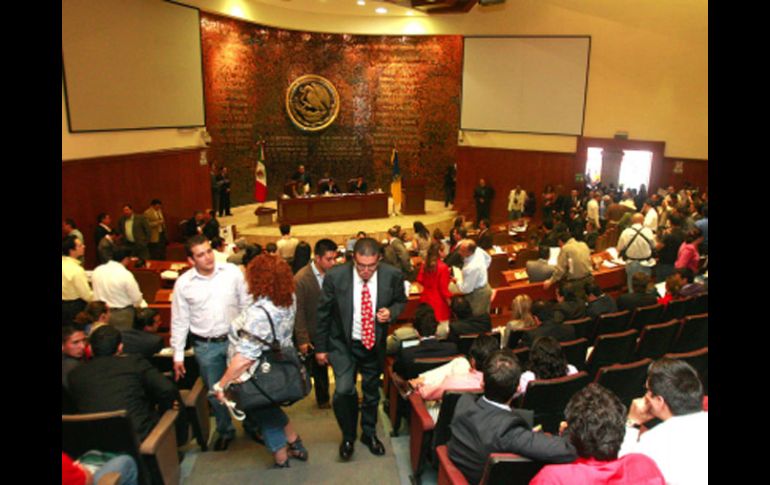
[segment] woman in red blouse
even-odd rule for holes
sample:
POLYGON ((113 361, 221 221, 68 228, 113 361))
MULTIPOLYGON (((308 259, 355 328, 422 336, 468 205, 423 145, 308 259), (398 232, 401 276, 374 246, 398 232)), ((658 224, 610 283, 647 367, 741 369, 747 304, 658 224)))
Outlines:
POLYGON ((438 322, 444 322, 449 320, 450 314, 449 301, 451 297, 451 293, 448 288, 449 287, 450 273, 449 268, 445 263, 440 260, 439 255, 441 244, 433 240, 428 249, 426 259, 422 265, 417 277, 417 282, 424 286, 419 302, 426 303, 434 309, 435 317, 438 322))

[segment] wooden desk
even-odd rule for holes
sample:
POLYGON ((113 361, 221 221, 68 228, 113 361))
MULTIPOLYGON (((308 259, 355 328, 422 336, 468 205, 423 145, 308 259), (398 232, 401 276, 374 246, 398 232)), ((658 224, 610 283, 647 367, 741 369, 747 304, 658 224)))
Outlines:
POLYGON ((298 224, 369 218, 383 218, 388 216, 388 195, 384 193, 375 193, 371 194, 347 194, 335 196, 316 196, 287 199, 278 199, 278 222, 288 224, 298 224))
MULTIPOLYGON (((179 276, 191 267, 188 261, 183 261, 151 260, 147 260, 144 267, 138 268, 131 268, 131 270, 136 272, 145 271, 151 271, 159 274, 159 275, 166 271, 170 270, 178 272, 179 276)), ((172 288, 176 280, 174 279, 166 279, 161 277, 161 282, 162 288, 172 288)))

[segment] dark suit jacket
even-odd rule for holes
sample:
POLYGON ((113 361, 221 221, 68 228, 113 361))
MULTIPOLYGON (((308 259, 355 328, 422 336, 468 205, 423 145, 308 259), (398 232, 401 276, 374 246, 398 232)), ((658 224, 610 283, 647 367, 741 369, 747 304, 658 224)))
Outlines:
POLYGON ((158 352, 163 348, 163 337, 159 335, 131 328, 133 329, 121 330, 123 349, 124 354, 137 354, 142 356, 149 360, 158 352))
POLYGON ((400 376, 405 379, 411 379, 416 378, 419 373, 414 368, 414 359, 421 358, 446 357, 455 355, 459 353, 458 349, 455 343, 434 339, 422 340, 418 345, 406 348, 400 347, 394 362, 393 370, 400 376))
MULTIPOLYGON (((355 270, 352 261, 331 269, 326 274, 318 307, 318 319, 315 344, 317 354, 338 350, 344 353, 352 347, 353 311, 353 274, 355 270)), ((394 323, 406 305, 407 299, 404 287, 404 278, 399 270, 381 262, 377 270, 377 294, 375 312, 383 307, 388 307, 391 317, 389 324, 394 323)), ((386 348, 387 325, 377 322, 375 316, 375 343, 381 368, 384 364, 386 348)))
POLYGON ((214 237, 219 237, 219 233, 220 225, 216 219, 212 218, 204 225, 202 230, 204 235, 211 241, 214 237))
POLYGON ((618 311, 630 310, 632 313, 637 307, 653 305, 657 303, 657 296, 650 293, 626 293, 618 297, 617 302, 618 311))
POLYGON ((408 251, 405 246, 404 242, 398 238, 394 238, 385 248, 383 261, 402 271, 405 279, 414 279, 414 271, 408 251))
POLYGON ((531 347, 536 339, 542 336, 549 336, 554 338, 560 342, 565 342, 573 340, 576 338, 574 327, 573 325, 565 325, 561 323, 557 323, 550 321, 546 321, 536 328, 534 330, 523 332, 521 339, 518 346, 521 347, 531 347))
POLYGON ((594 318, 604 314, 617 312, 618 308, 616 302, 609 295, 605 294, 593 302, 589 302, 586 310, 587 316, 594 318))
POLYGON ((321 294, 321 289, 311 267, 312 261, 296 273, 294 277, 297 306, 295 320, 294 333, 297 345, 313 342, 315 340, 316 334, 318 315, 317 309, 321 294))
POLYGON ((478 237, 478 241, 477 243, 479 247, 485 250, 491 249, 493 245, 493 237, 492 233, 490 229, 487 229, 479 233, 478 237))
MULTIPOLYGON (((151 229, 147 220, 142 214, 134 213, 133 225, 132 230, 134 239, 134 243, 140 246, 146 246, 150 240, 151 229)), ((124 215, 119 220, 116 231, 125 237, 125 223, 127 219, 124 215)))
POLYGON ((455 341, 459 340, 459 335, 487 332, 492 331, 492 324, 490 314, 481 314, 479 315, 475 315, 463 320, 454 320, 449 323, 449 339, 455 341))
POLYGON ((95 229, 95 242, 98 246, 99 243, 105 235, 109 234, 109 231, 102 226, 101 224, 97 224, 96 228, 95 229))
POLYGON ((144 358, 138 355, 122 355, 118 356, 97 357, 71 371, 69 378, 69 390, 79 411, 83 413, 105 412, 125 409, 141 442, 149 433, 158 421, 160 413, 153 408, 157 405, 165 410, 170 408, 174 400, 180 399, 178 390, 173 382, 164 376, 144 358))
POLYGON ((451 425, 452 436, 447 444, 450 459, 462 472, 471 484, 476 484, 480 481, 485 462, 491 453, 504 452, 516 453, 536 461, 551 463, 569 463, 577 458, 576 450, 565 438, 532 431, 531 411, 513 409, 511 413, 486 402, 483 398, 468 394, 459 398, 451 425))
POLYGON ((564 321, 580 319, 586 316, 586 303, 582 300, 578 299, 573 301, 564 301, 555 305, 554 312, 561 314, 561 320, 557 315, 557 321, 564 321))

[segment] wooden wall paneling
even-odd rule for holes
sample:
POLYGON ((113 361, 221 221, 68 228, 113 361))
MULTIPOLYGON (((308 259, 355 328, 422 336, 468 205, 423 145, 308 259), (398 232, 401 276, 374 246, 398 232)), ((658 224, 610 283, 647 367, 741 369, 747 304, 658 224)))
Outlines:
POLYGON ((125 155, 111 156, 62 162, 62 217, 74 218, 85 238, 86 250, 86 268, 92 268, 96 262, 96 244, 93 238, 98 212, 110 213, 113 229, 122 215, 123 203, 131 204, 136 212, 143 213, 153 198, 161 199, 167 223, 169 240, 174 240, 178 235, 178 223, 191 215, 195 210, 211 208, 211 196, 208 165, 200 165, 200 148, 194 148, 125 155))
POLYGON ((666 187, 673 184, 677 189, 681 188, 687 182, 704 190, 708 190, 708 160, 667 157, 663 160, 661 179, 661 186, 666 187), (683 172, 680 174, 674 173, 675 164, 679 161, 683 161, 683 172))
POLYGON ((649 188, 655 189, 661 186, 664 176, 663 164, 665 149, 665 142, 657 141, 628 140, 609 138, 579 137, 576 156, 576 164, 580 172, 584 172, 588 147, 601 147, 607 150, 621 151, 624 150, 647 150, 653 153, 649 188))

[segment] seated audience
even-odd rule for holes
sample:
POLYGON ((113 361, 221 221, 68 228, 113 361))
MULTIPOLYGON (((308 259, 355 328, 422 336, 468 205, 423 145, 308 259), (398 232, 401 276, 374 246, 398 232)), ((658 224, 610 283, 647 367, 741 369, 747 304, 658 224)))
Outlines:
POLYGON ((621 457, 631 453, 642 453, 653 459, 663 473, 667 484, 684 485, 707 484, 708 478, 708 413, 702 410, 704 395, 702 385, 697 373, 688 363, 678 360, 663 358, 652 363, 649 368, 646 385, 647 393, 642 397, 634 400, 629 410, 624 440, 619 453, 621 457), (639 427, 654 417, 663 422, 640 434, 639 427))
POLYGON ((531 311, 532 305, 532 300, 530 296, 526 294, 519 294, 511 301, 511 319, 506 324, 506 326, 501 334, 501 346, 505 347, 512 333, 512 332, 530 329, 538 325, 534 318, 531 311))
POLYGON ((619 311, 623 311, 628 310, 632 312, 638 307, 654 305, 658 302, 656 295, 650 292, 650 276, 646 273, 642 272, 638 272, 633 275, 631 282, 632 286, 632 292, 623 294, 617 298, 617 306, 619 311))
POLYGON ((158 330, 162 323, 160 314, 157 310, 150 308, 138 309, 134 319, 133 328, 124 330, 121 330, 123 347, 124 354, 137 354, 149 359, 164 347, 164 341, 162 336, 158 334, 158 330))
POLYGON ((85 309, 76 315, 74 321, 75 325, 84 330, 84 332, 88 335, 100 326, 109 324, 111 314, 109 306, 103 301, 91 301, 85 308, 85 309))
MULTIPOLYGON (((69 375, 69 389, 79 413, 91 413, 126 410, 140 442, 144 440, 159 420, 162 412, 178 405, 181 400, 178 390, 173 382, 164 376, 144 358, 138 355, 123 355, 123 346, 120 330, 110 325, 105 325, 95 330, 89 337, 93 358, 88 362, 72 370, 69 375)), ((187 436, 188 423, 184 413, 180 413, 176 422, 178 438, 187 436)), ((177 440, 180 445, 187 442, 186 438, 177 440)))
POLYGON ((678 275, 672 275, 667 278, 665 282, 665 286, 666 292, 664 296, 658 298, 657 302, 666 306, 673 300, 681 299, 679 292, 681 288, 681 281, 678 275))
POLYGON ((220 237, 220 225, 216 217, 216 212, 213 210, 208 210, 203 213, 203 225, 201 230, 204 235, 211 241, 216 237, 220 237))
POLYGON ((681 287, 678 294, 682 297, 696 296, 707 291, 706 287, 702 284, 698 283, 694 281, 695 276, 692 270, 688 268, 682 268, 676 270, 674 274, 678 276, 680 281, 681 287))
POLYGON ((555 271, 555 267, 548 264, 548 261, 550 253, 550 248, 545 245, 538 246, 539 260, 531 260, 526 262, 526 270, 529 282, 532 283, 543 282, 550 279, 555 271))
POLYGON ((87 341, 85 332, 71 325, 64 325, 62 328, 62 387, 69 388, 68 376, 72 370, 79 366, 85 361, 87 341))
POLYGON ((571 464, 547 465, 533 478, 529 485, 585 484, 590 485, 629 485, 633 484, 664 485, 666 482, 660 470, 653 460, 643 454, 628 454, 618 459, 618 455, 624 434, 625 407, 614 393, 595 383, 591 384, 574 394, 565 408, 566 426, 566 435, 577 451, 578 459, 571 464))
POLYGON ((186 220, 182 225, 182 235, 185 240, 191 237, 199 234, 203 234, 203 227, 205 224, 203 211, 195 211, 192 217, 186 220))
POLYGON ((508 348, 493 352, 483 365, 484 394, 477 399, 472 395, 465 395, 458 400, 451 426, 451 437, 447 444, 449 456, 471 485, 479 483, 486 461, 491 453, 516 453, 533 460, 551 463, 569 463, 578 458, 574 446, 562 437, 531 431, 531 425, 519 411, 511 408, 514 391, 521 375, 521 369, 515 356, 508 348))
POLYGON ((419 317, 415 322, 415 328, 420 336, 418 344, 407 348, 401 347, 397 354, 393 365, 393 369, 398 375, 404 379, 412 379, 416 377, 417 373, 414 368, 414 361, 418 358, 443 357, 459 354, 455 343, 446 341, 441 341, 436 338, 436 332, 438 324, 431 307, 426 304, 420 304, 425 308, 419 313, 419 317))
POLYGON ((557 304, 553 310, 561 315, 557 318, 562 321, 576 320, 586 316, 586 305, 585 301, 577 296, 574 285, 568 282, 561 282, 556 288, 556 294, 557 304))
POLYGON ((469 301, 463 294, 452 298, 451 308, 455 318, 449 322, 449 334, 448 338, 455 341, 459 339, 459 335, 488 332, 492 331, 492 323, 489 313, 485 313, 478 315, 474 315, 469 301))
POLYGON ((613 313, 618 311, 617 305, 614 299, 608 295, 604 293, 600 286, 594 283, 592 283, 586 286, 586 292, 587 302, 586 315, 594 319, 603 314, 613 313))
POLYGON ((562 314, 554 311, 554 305, 541 299, 533 303, 532 312, 540 324, 534 329, 529 331, 523 332, 521 339, 518 344, 518 347, 529 347, 531 348, 537 338, 545 336, 551 336, 560 342, 564 342, 576 339, 574 327, 571 325, 563 325, 562 314))
POLYGON ((578 372, 574 366, 568 363, 563 353, 560 343, 552 337, 545 336, 537 338, 530 349, 529 360, 526 366, 526 371, 522 373, 514 399, 526 393, 527 387, 530 381, 557 378, 575 374, 578 372))

